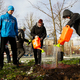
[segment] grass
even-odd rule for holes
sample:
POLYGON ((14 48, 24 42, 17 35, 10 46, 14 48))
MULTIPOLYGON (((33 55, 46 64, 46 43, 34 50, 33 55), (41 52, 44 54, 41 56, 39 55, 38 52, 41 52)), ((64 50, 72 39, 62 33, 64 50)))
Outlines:
POLYGON ((60 63, 66 64, 70 65, 79 64, 80 60, 79 58, 73 58, 69 60, 64 60, 58 62, 60 63))
MULTIPOLYGON (((31 68, 34 64, 34 60, 29 60, 31 61, 27 60, 24 62, 24 65, 22 67, 18 68, 12 65, 12 63, 8 64, 10 63, 4 63, 4 66, 2 70, 0 70, 0 80, 2 79, 5 80, 14 80, 15 79, 17 75, 28 76, 35 77, 35 79, 33 80, 42 80, 43 78, 43 76, 39 75, 40 76, 36 76, 37 74, 38 73, 33 73, 33 69, 37 67, 33 67, 31 71, 31 68)), ((69 60, 65 60, 59 61, 59 63, 68 64, 68 65, 79 64, 79 60, 80 62, 79 58, 73 58, 69 60)), ((50 61, 48 62, 47 63, 47 64, 51 64, 53 62, 50 61)))
POLYGON ((12 63, 4 63, 4 66, 2 70, 0 70, 0 79, 14 80, 16 76, 16 75, 20 75, 25 76, 23 75, 27 76, 28 74, 27 73, 30 68, 34 63, 34 60, 28 61, 28 60, 24 62, 27 64, 23 64, 25 65, 19 68, 15 66, 12 65, 12 63), (27 71, 23 69, 26 68, 27 68, 27 71), (24 71, 23 72, 23 70, 24 70, 24 71))

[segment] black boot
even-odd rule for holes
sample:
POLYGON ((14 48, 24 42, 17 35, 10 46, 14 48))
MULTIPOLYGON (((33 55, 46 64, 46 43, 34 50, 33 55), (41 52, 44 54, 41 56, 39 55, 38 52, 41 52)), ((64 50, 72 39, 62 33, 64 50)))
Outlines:
POLYGON ((0 70, 2 70, 3 66, 2 64, 0 67, 0 70))

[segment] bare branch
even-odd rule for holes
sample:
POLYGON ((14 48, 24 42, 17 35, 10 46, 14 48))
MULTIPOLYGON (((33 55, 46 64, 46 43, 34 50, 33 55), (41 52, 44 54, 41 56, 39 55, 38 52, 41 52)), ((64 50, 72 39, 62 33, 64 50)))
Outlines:
POLYGON ((33 7, 39 10, 48 16, 52 18, 52 16, 51 16, 47 13, 41 9, 40 10, 39 6, 36 6, 32 4, 29 0, 27 0, 33 7))
POLYGON ((63 8, 63 10, 67 8, 71 7, 79 0, 74 1, 73 4, 71 0, 71 2, 67 7, 63 8))
MULTIPOLYGON (((40 2, 43 6, 45 6, 46 9, 49 10, 50 14, 49 12, 49 14, 44 10, 41 9, 40 6, 36 6, 33 4, 28 0, 27 0, 32 6, 45 14, 50 18, 47 18, 51 20, 50 22, 49 20, 47 21, 53 24, 53 29, 55 30, 51 33, 53 34, 54 32, 54 35, 52 36, 56 36, 56 30, 58 34, 60 30, 61 33, 62 29, 64 23, 62 22, 64 22, 62 18, 62 11, 67 8, 73 7, 73 5, 79 0, 75 0, 75 1, 70 3, 70 4, 67 5, 69 6, 64 7, 66 2, 66 0, 62 0, 64 1, 62 3, 58 2, 57 1, 56 5, 52 5, 51 0, 49 0, 49 3, 50 7, 48 7, 46 3, 40 2), (53 6, 53 7, 52 8, 52 6, 53 6), (49 8, 50 8, 51 9, 49 9, 49 8), (56 26, 56 27, 55 28, 55 26, 56 26)), ((56 38, 57 37, 55 37, 55 38, 56 38)))
POLYGON ((50 3, 46 4, 40 1, 39 2, 44 5, 47 9, 48 10, 50 11, 50 9, 46 6, 49 5, 49 4, 50 3))
POLYGON ((25 18, 25 21, 23 25, 26 26, 26 33, 27 37, 31 39, 32 38, 30 34, 31 30, 35 23, 36 19, 36 17, 34 17, 33 13, 29 13, 31 14, 27 14, 25 18))

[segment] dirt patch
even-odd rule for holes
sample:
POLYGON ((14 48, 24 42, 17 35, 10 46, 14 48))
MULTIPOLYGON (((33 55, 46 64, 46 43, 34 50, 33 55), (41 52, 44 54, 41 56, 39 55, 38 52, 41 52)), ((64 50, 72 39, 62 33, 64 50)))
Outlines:
POLYGON ((56 65, 57 64, 48 64, 42 65, 43 68, 48 69, 60 68, 61 69, 65 69, 72 66, 70 65, 60 63, 59 62, 57 68, 56 65))
MULTIPOLYGON (((47 64, 47 67, 42 66, 44 65, 40 66, 35 66, 33 70, 33 73, 32 74, 27 76, 23 76, 19 75, 19 76, 17 75, 15 80, 20 80, 21 80, 22 77, 22 80, 76 80, 80 80, 80 65, 71 65, 59 64, 57 68, 53 67, 54 68, 49 67, 52 65, 47 64), (19 78, 20 76, 20 79, 19 78)), ((25 69, 26 71, 26 68, 25 69)))

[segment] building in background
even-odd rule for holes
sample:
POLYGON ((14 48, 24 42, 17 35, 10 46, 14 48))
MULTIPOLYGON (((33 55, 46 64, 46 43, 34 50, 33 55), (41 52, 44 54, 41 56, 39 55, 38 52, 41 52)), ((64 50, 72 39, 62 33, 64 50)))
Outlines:
MULTIPOLYGON (((64 52, 66 55, 70 55, 70 50, 71 49, 71 54, 71 55, 76 54, 80 54, 80 38, 78 37, 73 38, 71 39, 71 43, 70 42, 69 40, 69 42, 65 42, 64 47, 64 52), (71 48, 70 47, 71 44, 71 46, 71 48)), ((43 45, 44 52, 45 51, 47 56, 52 56, 54 52, 54 40, 49 38, 46 38, 43 43, 44 47, 43 45)), ((31 44, 27 46, 27 44, 28 43, 24 42, 25 54, 25 55, 30 56, 30 55, 33 56, 32 44, 31 44)), ((12 55, 12 52, 9 44, 10 55, 11 53, 12 55)))

